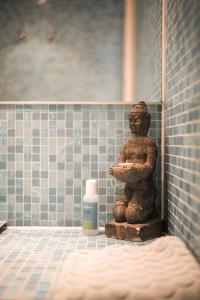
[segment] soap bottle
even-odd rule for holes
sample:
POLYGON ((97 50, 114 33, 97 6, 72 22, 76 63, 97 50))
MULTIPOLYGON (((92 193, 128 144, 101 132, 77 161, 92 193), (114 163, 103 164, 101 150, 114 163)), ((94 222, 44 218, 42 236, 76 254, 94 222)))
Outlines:
POLYGON ((97 235, 99 231, 98 228, 98 206, 99 198, 96 191, 97 189, 97 180, 95 179, 91 179, 86 181, 86 192, 83 198, 82 215, 82 219, 83 233, 87 235, 97 235))

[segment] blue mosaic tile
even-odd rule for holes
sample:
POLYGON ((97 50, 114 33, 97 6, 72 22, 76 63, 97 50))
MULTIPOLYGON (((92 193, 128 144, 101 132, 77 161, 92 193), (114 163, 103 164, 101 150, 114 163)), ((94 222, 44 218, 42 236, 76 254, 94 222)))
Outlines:
MULTIPOLYGON (((43 225, 48 226, 81 225, 81 218, 80 211, 82 198, 85 191, 85 181, 89 178, 97 178, 99 185, 99 195, 104 204, 100 206, 100 225, 103 226, 106 221, 112 218, 112 203, 115 195, 119 190, 119 182, 112 180, 112 189, 109 185, 110 176, 107 171, 108 167, 115 162, 119 154, 120 147, 126 137, 130 136, 128 120, 123 117, 127 116, 131 106, 130 104, 120 105, 89 105, 83 104, 75 106, 71 105, 30 105, 6 105, 6 110, 1 107, 1 111, 6 112, 7 120, 11 117, 14 121, 12 130, 9 126, 5 127, 5 138, 11 138, 1 153, 0 167, 2 186, 1 190, 0 203, 5 204, 1 213, 7 216, 9 225, 43 225), (36 113, 50 115, 50 121, 45 117, 42 122, 45 133, 45 137, 38 138, 42 132, 37 125, 36 113), (15 119, 18 113, 22 114, 30 113, 31 126, 27 128, 26 119, 15 119), (17 134, 19 126, 25 129, 15 138, 9 136, 17 134), (70 128, 66 130, 66 135, 63 135, 68 119, 70 128), (23 207, 16 208, 15 204, 26 203, 23 207), (77 203, 78 215, 74 210, 74 203, 77 203), (45 206, 33 207, 44 201, 45 206), (54 118, 58 117, 58 122, 52 123, 54 118), (51 130, 52 125, 55 130, 53 136, 51 130), (100 125, 105 124, 104 128, 100 125), (13 161, 17 162, 11 165, 13 161)), ((160 105, 149 104, 149 109, 153 116, 150 134, 155 137, 158 147, 160 143, 160 132, 157 128, 160 124, 160 114, 156 113, 160 110, 160 105)), ((157 169, 157 181, 159 186, 159 163, 157 169)))
POLYGON ((167 20, 167 54, 166 61, 167 65, 166 84, 165 139, 165 159, 166 197, 167 201, 166 210, 166 216, 168 220, 168 229, 170 234, 177 235, 184 239, 195 255, 200 259, 200 242, 199 244, 200 228, 199 218, 200 212, 200 202, 199 198, 200 192, 200 165, 199 161, 200 133, 199 119, 200 115, 200 104, 199 100, 200 96, 199 73, 200 67, 199 31, 200 17, 199 13, 200 7, 199 1, 187 0, 178 1, 172 0, 166 2, 167 20))

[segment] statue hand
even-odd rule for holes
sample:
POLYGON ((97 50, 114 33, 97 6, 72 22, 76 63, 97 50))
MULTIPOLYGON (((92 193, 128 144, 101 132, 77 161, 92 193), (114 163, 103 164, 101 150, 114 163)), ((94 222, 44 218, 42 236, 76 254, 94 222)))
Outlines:
POLYGON ((133 163, 130 167, 130 169, 140 169, 142 165, 139 163, 133 163))
POLYGON ((120 164, 116 163, 115 164, 108 168, 108 170, 110 174, 114 174, 116 172, 114 170, 115 168, 120 166, 120 164))
POLYGON ((113 166, 111 168, 110 166, 108 170, 111 175, 114 173, 113 166))

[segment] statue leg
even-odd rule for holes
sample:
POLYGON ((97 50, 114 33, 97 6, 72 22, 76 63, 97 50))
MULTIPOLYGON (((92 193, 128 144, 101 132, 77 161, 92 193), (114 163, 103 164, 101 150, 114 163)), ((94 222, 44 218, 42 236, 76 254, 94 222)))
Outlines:
POLYGON ((133 190, 131 189, 126 185, 123 192, 119 195, 116 198, 113 207, 113 214, 115 221, 121 223, 126 221, 126 219, 125 215, 128 203, 128 201, 132 198, 133 192, 133 190))
POLYGON ((126 211, 125 216, 128 223, 133 224, 138 223, 142 223, 150 220, 155 213, 156 211, 156 202, 155 204, 156 193, 153 191, 143 191, 139 190, 134 192, 133 196, 129 202, 126 211))

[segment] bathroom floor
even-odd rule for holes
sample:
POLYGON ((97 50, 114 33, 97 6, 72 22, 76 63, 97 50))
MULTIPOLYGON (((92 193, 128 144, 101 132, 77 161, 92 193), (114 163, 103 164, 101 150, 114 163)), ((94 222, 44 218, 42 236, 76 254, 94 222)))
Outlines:
MULTIPOLYGON (((81 229, 77 228, 67 228, 21 227, 7 227, 9 228, 0 234, 0 300, 11 300, 15 299, 26 300, 30 299, 39 300, 39 299, 44 300, 48 293, 49 288, 59 271, 63 261, 67 258, 68 254, 77 250, 78 249, 84 249, 88 248, 97 250, 117 244, 133 244, 133 242, 119 240, 107 238, 102 231, 98 236, 86 236, 82 234, 81 229)), ((139 242, 140 243, 134 243, 135 246, 141 246, 147 244, 139 242)))

